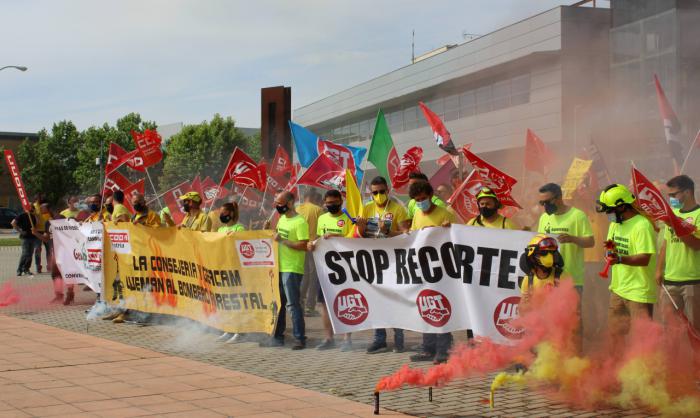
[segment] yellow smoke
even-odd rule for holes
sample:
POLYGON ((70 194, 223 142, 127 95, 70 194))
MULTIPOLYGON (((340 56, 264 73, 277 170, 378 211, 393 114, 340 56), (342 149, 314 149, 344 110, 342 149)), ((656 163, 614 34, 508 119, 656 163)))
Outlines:
POLYGON ((588 359, 575 356, 570 357, 556 349, 552 344, 545 342, 538 345, 536 349, 537 355, 528 373, 533 378, 537 380, 560 385, 561 389, 566 390, 577 383, 582 375, 590 366, 590 362, 588 359))

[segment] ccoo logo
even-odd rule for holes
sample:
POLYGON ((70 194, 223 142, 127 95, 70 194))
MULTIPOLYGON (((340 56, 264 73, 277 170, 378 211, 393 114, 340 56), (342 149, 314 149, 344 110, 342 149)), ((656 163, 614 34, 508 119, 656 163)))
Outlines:
POLYGON ((334 313, 341 322, 347 325, 357 325, 365 321, 368 317, 369 311, 367 300, 361 292, 355 289, 347 288, 339 292, 336 297, 333 306, 334 313))
POLYGON ((425 289, 419 293, 416 301, 419 313, 423 320, 434 327, 441 327, 445 325, 449 322, 452 312, 451 305, 447 297, 439 292, 431 289, 425 289))
POLYGON ((497 305, 493 316, 494 320, 494 324, 499 333, 505 337, 511 339, 518 339, 522 337, 524 332, 524 328, 515 326, 512 323, 513 320, 518 318, 519 314, 518 309, 521 298, 518 296, 512 296, 503 300, 497 305))

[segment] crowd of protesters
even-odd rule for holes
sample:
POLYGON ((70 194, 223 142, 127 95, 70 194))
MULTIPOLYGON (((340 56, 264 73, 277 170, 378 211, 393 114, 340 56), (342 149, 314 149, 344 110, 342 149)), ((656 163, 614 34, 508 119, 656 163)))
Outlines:
MULTIPOLYGON (((672 306, 687 317, 694 326, 700 324, 700 231, 679 238, 669 226, 653 224, 638 208, 635 197, 625 185, 613 184, 604 189, 596 202, 598 211, 608 215, 607 246, 595 240, 589 216, 601 216, 586 213, 564 201, 561 186, 549 182, 538 189, 538 202, 543 212, 533 226, 522 226, 501 213, 502 205, 497 195, 488 188, 479 189, 475 197, 480 214, 463 223, 470 226, 511 230, 524 229, 539 233, 530 243, 522 269, 527 274, 520 285, 524 306, 533 292, 569 279, 583 296, 586 271, 584 249, 599 248, 601 262, 612 264, 608 313, 608 330, 613 341, 623 338, 633 318, 652 317, 657 300, 670 311, 672 306)), ((332 189, 322 196, 313 188, 305 194, 303 203, 296 205, 297 195, 281 190, 274 198, 273 206, 279 217, 273 226, 269 220, 261 227, 275 230, 274 238, 279 244, 279 284, 282 303, 275 332, 265 346, 284 347, 287 314, 291 319, 294 351, 306 348, 305 316, 317 315, 317 304, 325 304, 312 258, 317 241, 342 237, 360 239, 383 239, 431 227, 448 227, 461 222, 446 201, 455 185, 441 185, 434 190, 424 173, 411 173, 408 187, 409 201, 405 204, 393 194, 386 179, 378 176, 369 182, 370 199, 364 205, 358 218, 352 220, 343 209, 343 195, 332 189)), ((58 213, 38 194, 29 212, 23 213, 12 222, 22 241, 22 251, 17 270, 17 276, 29 275, 33 257, 38 274, 45 265, 54 280, 55 302, 74 303, 73 285, 64 288, 52 252, 50 219, 72 218, 79 222, 130 222, 151 228, 170 227, 227 234, 245 230, 235 195, 207 213, 199 192, 191 191, 180 196, 184 219, 177 225, 166 209, 159 214, 149 207, 143 194, 130 195, 131 212, 126 206, 124 193, 118 191, 108 195, 91 195, 81 204, 76 196, 67 197, 65 209, 58 213), (42 265, 42 248, 46 263, 42 265)), ((670 205, 678 217, 700 227, 700 207, 696 202, 694 181, 681 174, 666 182, 670 205)), ((423 335, 423 340, 412 360, 440 363, 447 360, 454 339, 450 333, 423 335)), ((337 348, 344 351, 352 349, 352 339, 348 332, 337 345, 327 309, 320 307, 325 336, 316 348, 321 351, 337 348)), ((370 354, 388 351, 387 329, 377 329, 366 351, 370 354)), ((397 353, 406 350, 403 330, 394 328, 392 350, 397 353)), ((234 342, 245 341, 245 335, 222 334, 219 341, 234 342)), ((126 312, 119 311, 104 318, 123 323, 126 312)), ((578 333, 580 350, 581 325, 578 333)), ((473 338, 470 329, 466 336, 473 338)))

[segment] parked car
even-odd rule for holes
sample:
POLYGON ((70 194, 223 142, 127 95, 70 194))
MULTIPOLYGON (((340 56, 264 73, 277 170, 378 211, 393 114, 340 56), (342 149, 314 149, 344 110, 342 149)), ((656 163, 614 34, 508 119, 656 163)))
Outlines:
POLYGON ((18 214, 18 213, 11 209, 7 208, 0 208, 0 228, 12 228, 11 223, 11 222, 18 214))

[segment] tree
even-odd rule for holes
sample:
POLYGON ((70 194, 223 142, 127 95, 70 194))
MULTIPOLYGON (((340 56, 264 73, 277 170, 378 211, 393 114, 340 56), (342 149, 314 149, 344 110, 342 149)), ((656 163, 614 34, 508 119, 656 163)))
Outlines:
MULTIPOLYGON (((100 166, 96 164, 96 158, 101 158, 103 170, 105 165, 110 142, 114 142, 128 151, 133 150, 135 146, 131 134, 131 130, 141 132, 145 129, 156 129, 156 122, 143 121, 138 113, 131 113, 117 120, 116 126, 111 126, 106 123, 100 127, 94 126, 83 131, 80 135, 80 147, 77 155, 78 165, 74 173, 74 177, 82 192, 87 193, 95 193, 101 190, 102 184, 99 184, 103 173, 100 172, 100 166)), ((135 180, 133 173, 130 180, 135 180)))
POLYGON ((210 175, 215 181, 219 180, 231 154, 235 147, 239 147, 257 161, 260 155, 260 149, 259 138, 248 136, 235 127, 235 121, 230 117, 224 118, 216 113, 210 122, 205 121, 197 125, 187 125, 177 134, 171 137, 166 145, 162 176, 159 181, 161 189, 165 190, 183 181, 190 180, 199 174, 203 178, 210 175))
POLYGON ((30 196, 37 193, 43 193, 48 200, 56 205, 65 195, 77 192, 79 188, 74 178, 73 174, 78 166, 79 132, 73 123, 69 121, 63 121, 53 125, 51 133, 44 130, 40 131, 37 142, 26 140, 19 146, 17 155, 23 181, 30 196))

